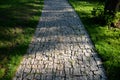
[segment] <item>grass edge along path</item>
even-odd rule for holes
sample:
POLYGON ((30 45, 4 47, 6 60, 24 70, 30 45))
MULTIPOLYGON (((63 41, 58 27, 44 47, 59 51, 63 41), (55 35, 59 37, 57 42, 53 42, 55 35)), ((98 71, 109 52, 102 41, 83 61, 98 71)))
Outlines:
POLYGON ((0 11, 1 15, 0 16, 0 80, 11 80, 14 75, 16 70, 20 63, 20 60, 21 62, 23 56, 26 52, 29 44, 35 31, 37 25, 40 17, 43 6, 44 1, 42 0, 11 0, 13 1, 9 0, 5 1, 6 0, 1 0, 0 5, 0 11))
POLYGON ((93 43, 94 43, 96 50, 98 53, 98 55, 102 58, 103 64, 105 68, 108 79, 109 80, 119 80, 120 78, 120 72, 119 74, 120 70, 120 50, 119 52, 120 46, 120 29, 114 28, 110 29, 109 30, 107 26, 99 24, 96 20, 93 20, 91 13, 92 9, 97 6, 103 6, 103 5, 94 0, 69 0, 69 2, 73 7, 77 13, 80 17, 91 38, 93 43))

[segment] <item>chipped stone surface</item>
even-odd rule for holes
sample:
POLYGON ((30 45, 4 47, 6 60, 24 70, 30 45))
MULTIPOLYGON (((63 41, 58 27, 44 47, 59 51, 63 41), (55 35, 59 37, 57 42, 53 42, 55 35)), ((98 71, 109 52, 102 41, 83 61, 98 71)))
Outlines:
POLYGON ((105 74, 104 71, 101 60, 98 56, 96 52, 94 50, 94 46, 93 46, 89 36, 86 31, 78 16, 73 9, 69 4, 67 0, 44 0, 44 8, 42 12, 42 16, 41 17, 34 36, 29 47, 27 54, 26 53, 23 60, 21 63, 20 67, 19 67, 13 80, 105 80, 107 79, 105 74))

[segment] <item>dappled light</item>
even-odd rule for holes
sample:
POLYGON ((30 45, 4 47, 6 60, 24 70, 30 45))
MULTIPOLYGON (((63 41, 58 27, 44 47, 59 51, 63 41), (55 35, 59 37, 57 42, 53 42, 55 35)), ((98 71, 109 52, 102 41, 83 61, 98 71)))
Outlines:
POLYGON ((23 54, 25 54, 27 50, 29 42, 30 42, 31 37, 33 34, 35 30, 37 23, 38 25, 38 20, 41 14, 41 10, 43 6, 43 1, 37 0, 5 0, 1 0, 0 3, 0 80, 10 80, 14 74, 18 65, 19 65, 20 61, 22 58, 23 54))
POLYGON ((37 26, 35 34, 29 46, 29 48, 22 61, 18 69, 14 78, 13 77, 14 80, 19 79, 30 79, 53 80, 87 80, 85 79, 94 80, 98 80, 102 79, 105 80, 106 78, 102 64, 101 60, 100 59, 95 51, 89 36, 84 27, 78 16, 71 6, 70 6, 66 0, 45 0, 45 4, 42 13, 39 23, 37 26))

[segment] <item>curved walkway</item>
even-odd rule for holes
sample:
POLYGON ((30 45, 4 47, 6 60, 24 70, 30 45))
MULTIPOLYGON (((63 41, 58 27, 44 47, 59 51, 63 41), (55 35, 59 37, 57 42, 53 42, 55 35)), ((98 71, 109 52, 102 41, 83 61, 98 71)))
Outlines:
POLYGON ((69 5, 67 0, 45 0, 44 3, 44 8, 42 12, 42 14, 33 39, 29 47, 28 52, 24 57, 23 62, 22 60, 21 64, 16 73, 16 75, 13 80, 106 80, 106 75, 105 77, 104 69, 102 66, 101 61, 97 54, 94 50, 94 46, 93 46, 89 37, 87 33, 78 16, 70 5, 69 5))

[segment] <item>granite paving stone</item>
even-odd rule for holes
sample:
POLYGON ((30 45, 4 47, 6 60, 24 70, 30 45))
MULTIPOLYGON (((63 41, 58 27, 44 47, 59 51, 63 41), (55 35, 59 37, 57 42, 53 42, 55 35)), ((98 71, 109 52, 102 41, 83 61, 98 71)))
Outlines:
POLYGON ((79 17, 71 6, 68 2, 68 0, 44 0, 44 7, 38 24, 34 35, 27 52, 23 58, 19 67, 13 79, 14 80, 107 80, 107 79, 101 60, 95 51, 94 47, 89 36, 89 35, 85 29, 79 17))

